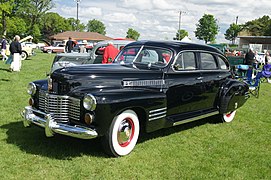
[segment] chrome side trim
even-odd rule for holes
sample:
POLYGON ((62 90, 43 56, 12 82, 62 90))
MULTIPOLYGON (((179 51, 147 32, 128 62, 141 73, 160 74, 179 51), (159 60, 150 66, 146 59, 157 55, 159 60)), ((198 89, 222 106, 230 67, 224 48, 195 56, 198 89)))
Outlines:
POLYGON ((153 86, 160 86, 165 84, 165 81, 163 80, 141 80, 133 81, 131 80, 127 81, 129 80, 124 80, 123 82, 123 86, 126 87, 138 87, 153 86))
POLYGON ((23 123, 25 127, 31 126, 31 122, 32 123, 38 126, 45 128, 45 133, 47 137, 52 137, 55 133, 73 137, 83 139, 90 139, 95 138, 99 135, 98 134, 95 129, 92 129, 84 126, 74 125, 74 126, 66 124, 56 122, 54 119, 53 114, 47 114, 38 110, 37 110, 30 106, 27 106, 23 112, 22 111, 22 115, 24 118, 23 123))
POLYGON ((162 118, 166 117, 166 115, 161 115, 163 116, 159 116, 152 118, 150 118, 149 121, 150 121, 162 118))
POLYGON ((149 111, 149 113, 157 112, 158 111, 162 111, 168 109, 165 107, 163 108, 157 109, 149 111))
POLYGON ((151 110, 149 112, 149 121, 160 119, 166 117, 167 109, 165 106, 164 108, 162 108, 151 110))
POLYGON ((173 127, 174 126, 187 123, 190 122, 201 119, 211 116, 218 114, 219 114, 219 111, 215 111, 213 112, 199 116, 183 120, 173 123, 173 127))

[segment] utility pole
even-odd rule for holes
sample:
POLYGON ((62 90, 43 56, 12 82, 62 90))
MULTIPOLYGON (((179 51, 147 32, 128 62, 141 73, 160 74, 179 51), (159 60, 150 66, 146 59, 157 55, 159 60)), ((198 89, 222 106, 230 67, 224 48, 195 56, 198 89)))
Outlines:
POLYGON ((185 12, 180 10, 179 13, 179 27, 178 36, 179 34, 178 40, 180 40, 180 35, 181 21, 181 17, 182 13, 187 13, 185 12))
POLYGON ((238 22, 238 16, 236 16, 236 26, 238 22))
POLYGON ((78 25, 79 21, 78 16, 79 4, 81 0, 74 0, 77 4, 77 14, 76 25, 76 29, 78 32, 78 25))

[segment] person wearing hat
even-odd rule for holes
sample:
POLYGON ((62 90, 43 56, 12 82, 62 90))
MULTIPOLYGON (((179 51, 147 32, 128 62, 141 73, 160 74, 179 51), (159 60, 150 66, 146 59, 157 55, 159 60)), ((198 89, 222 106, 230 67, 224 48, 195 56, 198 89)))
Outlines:
POLYGON ((2 59, 3 61, 8 59, 8 57, 6 55, 6 50, 7 46, 6 48, 7 42, 5 38, 5 36, 2 36, 1 47, 1 51, 2 59))
POLYGON ((86 53, 86 49, 87 41, 85 40, 83 40, 82 43, 79 48, 81 49, 79 49, 80 53, 86 53))

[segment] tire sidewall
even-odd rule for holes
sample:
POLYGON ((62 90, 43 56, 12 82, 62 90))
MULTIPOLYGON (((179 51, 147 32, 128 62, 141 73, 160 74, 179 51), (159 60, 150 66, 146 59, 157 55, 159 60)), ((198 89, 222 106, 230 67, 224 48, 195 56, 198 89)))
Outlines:
POLYGON ((27 53, 23 51, 21 55, 21 60, 23 60, 27 59, 27 53))
POLYGON ((235 116, 236 112, 236 111, 236 110, 229 113, 224 113, 222 116, 223 123, 224 122, 228 123, 232 122, 235 116))
POLYGON ((140 130, 139 122, 138 118, 135 112, 131 110, 126 110, 114 118, 114 119, 111 125, 109 133, 109 146, 113 155, 118 156, 124 156, 129 154, 134 148, 137 142, 139 135, 139 128, 140 130), (119 126, 122 121, 122 120, 126 119, 127 118, 131 119, 134 125, 134 130, 132 138, 127 146, 123 147, 118 143, 117 135, 119 126))

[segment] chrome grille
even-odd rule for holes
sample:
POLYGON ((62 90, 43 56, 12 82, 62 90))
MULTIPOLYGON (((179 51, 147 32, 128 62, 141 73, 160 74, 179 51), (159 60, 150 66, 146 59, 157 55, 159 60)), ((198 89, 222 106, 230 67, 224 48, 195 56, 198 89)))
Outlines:
POLYGON ((68 119, 80 121, 80 100, 69 96, 64 96, 49 94, 43 91, 39 91, 39 109, 44 111, 45 113, 49 113, 53 114, 54 119, 59 122, 66 122, 70 120, 68 119))

